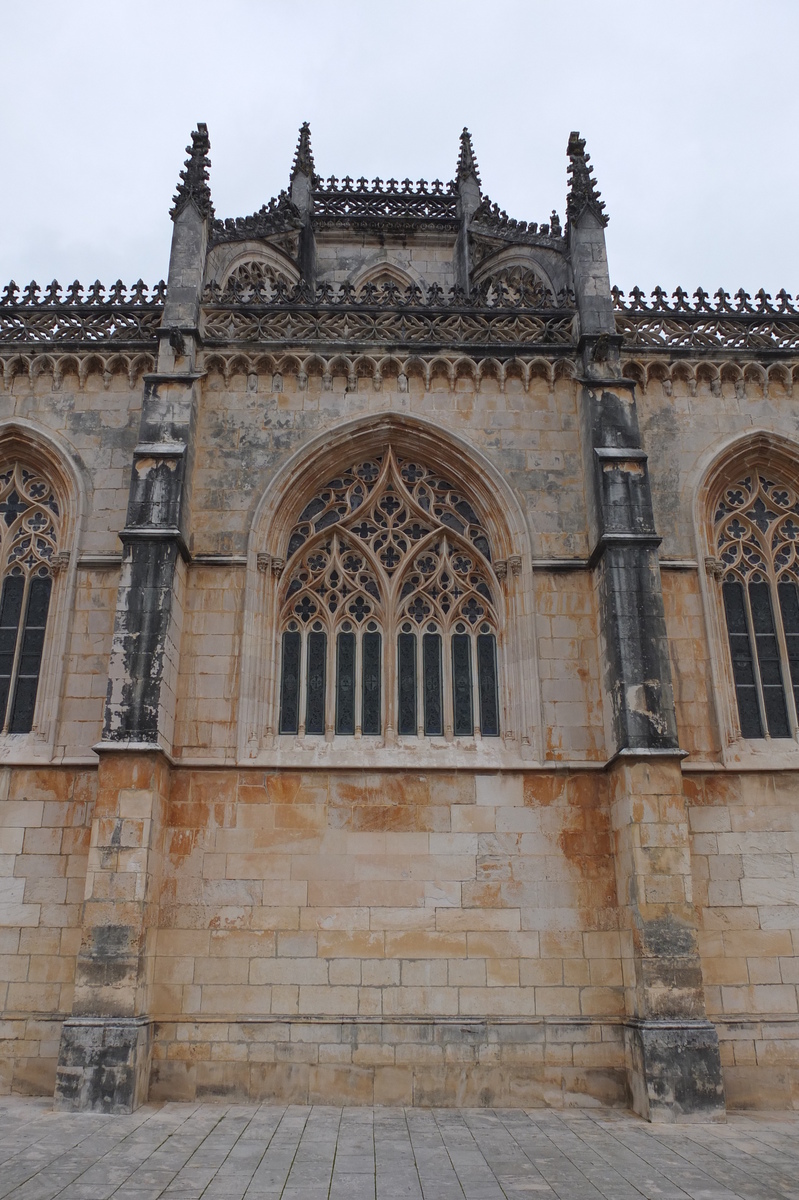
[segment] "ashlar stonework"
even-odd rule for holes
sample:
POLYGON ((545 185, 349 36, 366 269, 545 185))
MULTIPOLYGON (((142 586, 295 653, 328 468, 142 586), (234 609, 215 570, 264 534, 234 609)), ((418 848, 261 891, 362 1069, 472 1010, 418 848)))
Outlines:
POLYGON ((799 451, 792 393, 799 369, 799 313, 790 294, 622 292, 612 287, 604 242, 607 217, 581 137, 571 134, 565 220, 514 221, 486 196, 466 130, 452 183, 319 177, 304 124, 286 191, 248 218, 218 219, 209 189, 208 130, 196 127, 174 199, 172 248, 166 284, 6 286, 0 305, 0 1091, 54 1095, 62 1108, 123 1113, 150 1099, 220 1098, 289 1103, 511 1106, 612 1104, 663 1120, 723 1118, 726 1106, 790 1108, 799 1104, 799 555, 799 451))

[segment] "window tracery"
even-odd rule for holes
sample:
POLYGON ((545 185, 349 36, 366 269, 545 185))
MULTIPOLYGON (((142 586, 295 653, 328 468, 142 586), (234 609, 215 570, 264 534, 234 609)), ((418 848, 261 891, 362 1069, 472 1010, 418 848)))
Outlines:
POLYGON ((740 728, 743 738, 796 737, 799 723, 799 491, 779 480, 761 465, 724 490, 714 512, 714 545, 716 550, 740 728))
POLYGON ((276 287, 284 289, 293 286, 293 281, 271 264, 256 260, 248 260, 238 264, 227 276, 223 291, 235 299, 245 303, 269 302, 275 294, 276 287))
POLYGON ((29 732, 32 727, 53 578, 61 564, 58 551, 61 515, 56 494, 50 483, 39 473, 18 462, 0 469, 0 630, 0 727, 4 733, 29 732))
POLYGON ((307 504, 289 535, 280 604, 281 658, 279 732, 307 734, 431 736, 500 736, 496 640, 500 630, 499 583, 492 567, 488 534, 470 501, 452 481, 420 462, 397 458, 390 449, 384 455, 352 465, 328 482, 307 504))
POLYGON ((532 267, 516 264, 494 270, 477 285, 487 303, 502 304, 523 307, 554 307, 555 299, 550 290, 532 267))

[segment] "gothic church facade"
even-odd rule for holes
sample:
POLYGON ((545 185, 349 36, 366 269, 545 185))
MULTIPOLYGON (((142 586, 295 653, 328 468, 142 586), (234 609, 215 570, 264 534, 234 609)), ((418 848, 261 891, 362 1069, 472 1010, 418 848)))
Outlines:
POLYGON ((219 220, 209 190, 207 129, 198 125, 176 193, 167 283, 5 288, 0 309, 0 1090, 54 1095, 62 1107, 124 1112, 150 1099, 228 1098, 330 1103, 513 1105, 628 1104, 650 1119, 722 1118, 726 1106, 793 1107, 799 1100, 799 438, 793 393, 799 374, 799 314, 789 294, 622 293, 610 285, 603 204, 581 138, 571 134, 566 221, 514 221, 486 197, 466 130, 452 183, 319 177, 303 125, 287 191, 248 218, 219 220))

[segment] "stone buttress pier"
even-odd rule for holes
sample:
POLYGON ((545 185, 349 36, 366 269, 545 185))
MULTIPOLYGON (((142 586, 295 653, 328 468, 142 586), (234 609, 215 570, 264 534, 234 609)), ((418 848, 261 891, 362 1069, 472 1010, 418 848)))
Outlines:
POLYGON ((134 452, 126 526, 120 533, 123 550, 102 741, 96 748, 100 755, 97 807, 93 823, 73 1013, 63 1028, 55 1096, 61 1107, 128 1112, 147 1099, 152 1044, 149 994, 158 925, 161 854, 169 787, 187 552, 188 494, 200 374, 194 370, 198 340, 199 306, 212 205, 207 184, 207 135, 202 125, 195 133, 172 213, 174 223, 166 303, 161 324, 156 372, 145 377, 139 440, 134 452))
POLYGON ((583 377, 580 415, 593 564, 600 605, 609 747, 616 749, 609 761, 612 841, 623 935, 622 944, 626 1009, 626 1045, 628 1080, 634 1110, 649 1119, 723 1118, 725 1106, 717 1032, 706 1015, 692 886, 688 821, 684 799, 667 636, 647 459, 640 437, 634 382, 620 378, 620 338, 616 335, 604 234, 607 221, 582 139, 573 133, 569 145, 571 183, 567 230, 579 312, 583 377))

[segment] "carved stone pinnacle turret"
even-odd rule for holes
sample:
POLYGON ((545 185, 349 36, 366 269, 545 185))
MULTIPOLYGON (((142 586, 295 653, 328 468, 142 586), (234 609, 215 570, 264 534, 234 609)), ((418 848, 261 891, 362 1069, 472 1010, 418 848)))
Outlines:
POLYGON ((206 123, 199 122, 192 136, 192 144, 186 148, 188 156, 180 176, 170 215, 174 221, 189 202, 193 203, 202 217, 212 220, 214 211, 208 179, 208 170, 211 164, 208 155, 210 144, 206 123))
POLYGON ((471 136, 468 130, 465 126, 460 137, 460 150, 456 174, 456 178, 459 184, 467 179, 475 179, 479 188, 481 182, 478 165, 474 151, 471 136))
POLYGON ((306 120, 301 126, 297 145, 291 171, 291 179, 294 180, 300 173, 313 179, 315 168, 311 145, 310 128, 309 124, 306 120))
POLYGON ((585 139, 581 138, 578 132, 574 131, 570 135, 567 152, 570 162, 568 170, 569 176, 569 190, 567 198, 567 216, 569 221, 576 221, 587 208, 591 210, 604 227, 608 224, 608 217, 604 211, 605 207, 593 175, 593 167, 589 166, 590 157, 585 151, 585 139))

